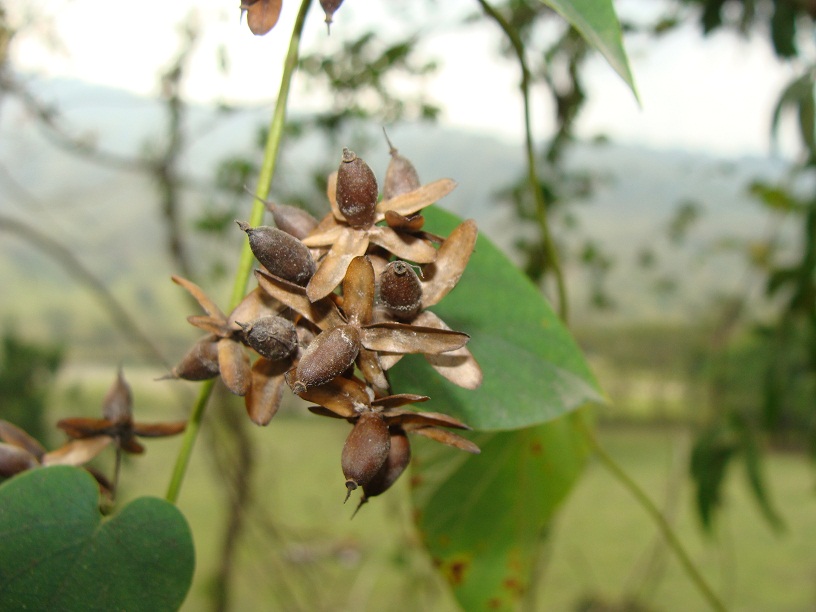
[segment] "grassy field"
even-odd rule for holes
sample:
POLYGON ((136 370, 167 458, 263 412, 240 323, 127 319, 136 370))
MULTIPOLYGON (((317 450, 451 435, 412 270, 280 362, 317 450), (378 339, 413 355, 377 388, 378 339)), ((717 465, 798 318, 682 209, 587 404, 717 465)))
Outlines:
MULTIPOLYGON (((354 501, 344 505, 339 456, 347 430, 343 423, 306 414, 301 407, 288 407, 265 429, 254 427, 244 418, 240 402, 224 407, 245 422, 251 464, 241 464, 228 457, 232 442, 207 430, 199 441, 179 503, 191 523, 197 547, 197 574, 184 610, 210 609, 222 553, 222 540, 227 508, 225 491, 216 466, 248 473, 254 488, 252 503, 245 508, 245 527, 232 568, 235 580, 229 601, 231 610, 457 610, 456 606, 422 552, 411 525, 406 477, 386 496, 373 500, 351 521, 354 501)), ((712 536, 702 536, 692 505, 692 491, 685 473, 690 436, 682 426, 602 425, 600 441, 667 514, 693 558, 731 610, 750 612, 816 611, 816 500, 813 469, 801 455, 772 454, 767 466, 772 491, 786 522, 787 532, 776 535, 761 518, 738 471, 729 481, 725 508, 712 536)), ((558 517, 531 605, 534 610, 641 610, 680 611, 707 609, 705 603, 662 542, 647 515, 601 465, 592 461, 558 517)), ((177 439, 148 441, 148 453, 125 463, 122 496, 163 495, 178 445, 177 439)), ((168 388, 152 382, 153 373, 133 373, 137 414, 142 421, 182 418, 187 404, 168 388)), ((95 414, 109 380, 63 390, 54 410, 60 414, 95 414)))

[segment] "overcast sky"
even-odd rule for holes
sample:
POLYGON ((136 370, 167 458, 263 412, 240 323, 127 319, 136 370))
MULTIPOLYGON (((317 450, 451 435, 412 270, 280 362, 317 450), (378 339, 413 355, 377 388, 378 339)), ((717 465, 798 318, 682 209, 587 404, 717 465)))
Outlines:
MULTIPOLYGON (((6 0, 13 24, 24 18, 27 10, 49 18, 25 30, 15 43, 14 65, 45 76, 70 77, 144 94, 155 94, 157 69, 167 64, 179 46, 177 24, 193 13, 203 33, 186 87, 189 95, 200 102, 226 99, 232 102, 270 100, 277 90, 281 67, 298 2, 286 0, 279 24, 267 37, 252 37, 232 0, 144 0, 126 5, 103 0, 39 0, 6 0), (216 50, 223 45, 231 61, 227 76, 216 71, 216 50)), ((639 106, 623 82, 599 57, 590 61, 586 75, 590 101, 579 123, 582 135, 608 134, 618 141, 664 148, 687 149, 731 156, 766 153, 769 149, 769 117, 780 88, 794 76, 794 69, 778 62, 762 36, 747 41, 726 33, 703 39, 693 24, 655 43, 638 37, 627 38, 627 48, 643 106, 639 106)), ((435 3, 433 8, 411 6, 396 1, 348 0, 337 13, 331 37, 327 37, 320 6, 315 2, 306 25, 304 48, 334 50, 342 43, 345 31, 356 32, 373 23, 382 37, 406 34, 406 23, 421 24, 425 55, 442 59, 443 72, 426 83, 433 99, 444 107, 443 122, 516 140, 521 138, 522 130, 517 68, 495 58, 500 36, 494 25, 487 22, 465 28, 451 28, 464 13, 476 9, 476 3, 460 0, 435 3)), ((616 5, 621 13, 636 17, 658 5, 654 0, 623 0, 616 5)), ((544 99, 539 97, 534 118, 537 133, 545 134, 552 126, 544 99)), ((795 139, 791 135, 783 139, 783 152, 795 152, 795 139)))

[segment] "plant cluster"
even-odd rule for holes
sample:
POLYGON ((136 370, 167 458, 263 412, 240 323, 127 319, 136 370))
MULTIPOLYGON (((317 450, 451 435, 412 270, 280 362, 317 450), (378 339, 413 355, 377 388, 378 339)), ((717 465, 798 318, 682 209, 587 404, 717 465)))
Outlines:
POLYGON ((320 221, 296 207, 267 203, 277 227, 257 226, 238 221, 259 264, 256 287, 226 316, 198 285, 179 277, 172 278, 195 298, 206 314, 187 317, 190 323, 206 332, 173 369, 170 377, 195 381, 219 377, 232 393, 244 397, 248 415, 255 424, 267 425, 281 406, 285 386, 310 403, 313 414, 344 419, 353 425, 340 459, 348 494, 362 487, 361 503, 389 489, 411 460, 407 433, 414 433, 472 453, 480 452, 477 446, 449 429, 469 429, 463 422, 442 413, 414 411, 407 406, 430 399, 422 394, 394 393, 387 372, 404 354, 423 354, 435 370, 451 382, 475 390, 482 382, 482 372, 466 345, 469 335, 452 329, 429 309, 454 289, 472 253, 478 233, 474 221, 463 221, 446 239, 425 231, 421 210, 455 189, 455 182, 445 178, 422 186, 413 164, 392 147, 381 200, 378 183, 369 165, 352 151, 344 148, 338 170, 330 175, 326 193, 332 210, 320 221))

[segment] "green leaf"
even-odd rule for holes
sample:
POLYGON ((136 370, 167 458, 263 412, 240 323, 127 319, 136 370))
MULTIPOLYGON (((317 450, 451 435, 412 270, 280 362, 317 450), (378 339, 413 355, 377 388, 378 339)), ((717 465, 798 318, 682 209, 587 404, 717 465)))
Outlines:
POLYGON ((417 525, 435 564, 451 585, 458 600, 464 610, 493 610, 514 609, 535 576, 531 576, 553 515, 580 475, 587 453, 576 419, 584 418, 579 412, 543 425, 516 431, 485 434, 473 437, 482 450, 481 455, 471 455, 432 443, 416 444, 412 469, 413 495, 417 525))
POLYGON ((737 448, 727 431, 722 426, 716 426, 702 433, 695 442, 692 450, 690 472, 695 484, 697 507, 701 522, 706 531, 711 532, 714 516, 722 501, 722 491, 728 466, 735 455, 737 448))
MULTIPOLYGON (((417 355, 406 356, 391 371, 392 384, 402 392, 422 393, 431 397, 422 409, 441 411, 461 419, 476 430, 507 430, 532 426, 554 419, 587 403, 605 401, 579 347, 538 289, 485 236, 480 236, 464 274, 452 292, 431 309, 453 329, 471 334, 468 346, 484 372, 484 383, 476 391, 459 388, 436 373, 424 359, 417 355)), ((436 207, 425 209, 426 227, 431 232, 447 235, 460 221, 457 217, 436 207)))
POLYGON ((794 107, 798 109, 803 105, 808 98, 812 99, 814 83, 809 71, 804 74, 796 78, 789 83, 782 92, 773 110, 771 124, 770 133, 772 142, 776 140, 780 121, 782 113, 787 107, 794 107))
POLYGON ((624 80, 638 99, 637 91, 623 44, 621 28, 611 0, 540 0, 545 4, 549 6, 559 14, 579 32, 587 42, 599 51, 606 59, 611 66, 624 80))
POLYGON ((194 566, 194 552, 191 534, 185 519, 175 506, 161 499, 144 497, 134 500, 113 517, 103 518, 98 509, 99 494, 97 484, 87 472, 73 467, 58 466, 31 470, 9 480, 0 487, 0 610, 58 610, 65 611, 117 610, 140 611, 177 610, 182 603, 191 584, 194 566))

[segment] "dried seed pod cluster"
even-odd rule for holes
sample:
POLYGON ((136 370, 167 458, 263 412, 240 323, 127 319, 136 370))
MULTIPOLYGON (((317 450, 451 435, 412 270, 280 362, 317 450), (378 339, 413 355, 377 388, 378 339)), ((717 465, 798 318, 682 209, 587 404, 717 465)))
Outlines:
POLYGON ((466 345, 470 336, 451 328, 428 309, 438 303, 459 281, 474 247, 477 233, 475 222, 464 221, 446 238, 425 232, 422 210, 454 190, 456 182, 445 178, 422 186, 411 162, 399 155, 389 141, 391 156, 381 200, 377 180, 369 165, 349 149, 343 149, 338 170, 329 177, 327 194, 331 210, 320 222, 299 209, 267 203, 277 227, 252 227, 239 220, 238 227, 247 234, 250 248, 261 265, 256 271, 257 285, 227 317, 198 286, 182 278, 172 278, 195 298, 206 314, 187 317, 190 323, 206 332, 167 377, 197 380, 219 376, 232 392, 244 396, 248 415, 258 425, 266 425, 278 410, 285 385, 311 404, 312 413, 347 420, 352 426, 340 458, 348 496, 361 487, 360 504, 388 489, 406 468, 412 455, 407 434, 417 434, 475 454, 480 449, 450 429, 468 429, 465 424, 444 414, 418 411, 406 407, 430 399, 421 395, 393 393, 387 372, 405 353, 423 354, 432 366, 450 382, 473 390, 481 384, 482 372, 466 345))

